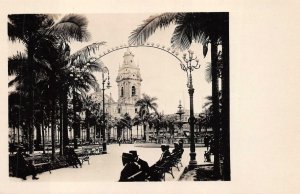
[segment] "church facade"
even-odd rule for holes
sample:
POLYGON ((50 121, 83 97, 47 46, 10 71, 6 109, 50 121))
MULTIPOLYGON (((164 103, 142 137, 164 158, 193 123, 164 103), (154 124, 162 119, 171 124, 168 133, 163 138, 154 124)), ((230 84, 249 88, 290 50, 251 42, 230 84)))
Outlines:
MULTIPOLYGON (((119 66, 118 73, 116 80, 118 88, 118 100, 114 100, 111 95, 105 94, 105 112, 109 114, 113 117, 118 118, 127 113, 128 113, 132 119, 138 113, 139 109, 138 107, 135 107, 135 103, 140 99, 141 95, 141 84, 142 80, 139 66, 135 64, 134 58, 134 54, 128 49, 123 56, 123 61, 121 66, 119 66)), ((101 90, 91 94, 93 100, 100 104, 100 110, 102 107, 102 101, 103 99, 101 90)))

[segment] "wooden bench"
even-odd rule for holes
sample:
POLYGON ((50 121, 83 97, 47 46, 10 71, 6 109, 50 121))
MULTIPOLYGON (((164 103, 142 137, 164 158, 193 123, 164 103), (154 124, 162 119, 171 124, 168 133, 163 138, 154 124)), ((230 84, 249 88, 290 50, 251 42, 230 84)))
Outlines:
POLYGON ((164 181, 165 181, 165 174, 167 173, 171 174, 174 179, 174 177, 172 167, 173 166, 172 163, 172 158, 170 157, 168 158, 167 158, 165 162, 162 164, 158 166, 156 166, 156 169, 158 173, 159 174, 161 175, 164 181))
POLYGON ((170 156, 170 159, 173 167, 175 167, 179 170, 177 171, 180 171, 179 166, 180 163, 182 168, 183 166, 181 162, 181 160, 183 152, 180 153, 175 153, 170 156))
POLYGON ((25 157, 25 160, 29 163, 31 161, 33 161, 33 164, 32 164, 37 172, 40 172, 49 171, 50 175, 51 173, 52 167, 51 163, 51 159, 45 156, 41 155, 32 155, 34 156, 25 157))
POLYGON ((78 156, 78 158, 81 162, 82 165, 84 162, 88 162, 88 166, 90 164, 89 161, 90 158, 89 157, 88 151, 86 149, 82 149, 82 150, 75 151, 78 156))
POLYGON ((138 181, 146 181, 146 179, 144 175, 143 171, 140 171, 127 178, 128 181, 133 181, 131 182, 138 181))
POLYGON ((87 146, 82 148, 84 149, 82 150, 86 150, 88 153, 88 155, 97 155, 102 154, 103 150, 103 148, 99 146, 87 146))

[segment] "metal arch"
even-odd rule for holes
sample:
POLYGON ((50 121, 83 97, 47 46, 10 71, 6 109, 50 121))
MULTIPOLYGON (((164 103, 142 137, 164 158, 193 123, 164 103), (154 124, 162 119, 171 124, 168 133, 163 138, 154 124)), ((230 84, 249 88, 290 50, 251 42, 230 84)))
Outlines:
POLYGON ((155 48, 163 51, 168 53, 169 54, 170 54, 177 59, 180 63, 180 64, 184 63, 177 57, 178 53, 178 52, 174 50, 171 51, 171 48, 167 48, 167 49, 161 47, 157 44, 156 43, 156 47, 154 43, 145 43, 147 44, 135 45, 124 45, 118 46, 114 48, 109 49, 105 51, 101 54, 100 55, 97 59, 100 59, 105 56, 115 51, 117 51, 123 49, 134 47, 142 47, 155 48))

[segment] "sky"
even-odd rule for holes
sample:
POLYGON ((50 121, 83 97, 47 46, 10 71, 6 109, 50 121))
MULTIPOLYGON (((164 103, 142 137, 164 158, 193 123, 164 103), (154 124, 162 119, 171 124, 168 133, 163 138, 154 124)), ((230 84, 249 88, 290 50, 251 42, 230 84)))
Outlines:
MULTIPOLYGON (((153 48, 137 47, 139 48, 130 48, 134 55, 135 63, 139 65, 143 81, 141 85, 141 93, 145 93, 153 97, 157 97, 158 111, 167 114, 172 114, 177 111, 180 99, 185 109, 189 109, 189 98, 186 73, 180 67, 179 61, 173 56, 161 50, 153 48)), ((100 48, 96 55, 99 55, 108 49, 128 43, 128 38, 132 31, 138 27, 142 22, 150 16, 155 14, 129 14, 89 14, 85 15, 89 21, 88 30, 91 34, 91 38, 89 42, 78 42, 72 41, 70 44, 72 54, 87 45, 91 44, 95 42, 105 41, 106 45, 100 48)), ((194 109, 195 113, 200 113, 206 96, 211 95, 211 84, 205 80, 205 69, 210 59, 210 53, 204 58, 202 53, 202 45, 193 43, 190 48, 194 51, 200 62, 202 68, 193 71, 194 99, 194 109)), ((101 58, 104 63, 110 70, 111 88, 105 91, 108 95, 110 92, 114 100, 117 100, 118 93, 116 79, 118 68, 123 63, 123 55, 126 49, 123 49, 113 52, 101 58)), ((163 30, 158 30, 149 38, 147 42, 163 45, 167 48, 171 46, 170 42, 172 34, 175 28, 174 24, 163 30)), ((15 45, 11 45, 10 48, 13 54, 17 50, 15 45)), ((100 73, 95 73, 99 83, 101 83, 101 78, 100 73)), ((182 58, 183 53, 179 51, 179 58, 182 58)))

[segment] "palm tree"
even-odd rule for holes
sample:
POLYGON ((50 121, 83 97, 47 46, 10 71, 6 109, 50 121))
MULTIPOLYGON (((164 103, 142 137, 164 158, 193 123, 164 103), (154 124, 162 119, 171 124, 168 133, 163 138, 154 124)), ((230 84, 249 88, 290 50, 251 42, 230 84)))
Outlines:
POLYGON ((26 14, 8 15, 9 20, 8 25, 8 35, 10 40, 14 41, 18 40, 22 42, 26 49, 26 55, 15 55, 20 57, 18 58, 13 58, 8 61, 12 63, 8 66, 12 68, 12 65, 19 66, 18 62, 26 62, 21 64, 27 66, 23 68, 27 74, 19 74, 14 82, 22 80, 28 86, 29 96, 29 107, 28 105, 29 113, 29 134, 30 153, 34 152, 33 151, 33 122, 34 118, 33 114, 34 91, 34 87, 36 78, 36 74, 41 69, 39 69, 41 65, 48 65, 43 63, 37 63, 35 54, 37 50, 38 46, 45 37, 47 39, 57 37, 63 38, 66 42, 71 39, 82 40, 86 40, 89 36, 86 30, 86 21, 83 17, 75 15, 69 15, 64 17, 57 23, 55 23, 53 17, 49 15, 26 14))
MULTIPOLYGON (((21 69, 16 67, 22 65, 28 68, 20 68, 27 70, 21 72, 11 84, 18 82, 24 82, 24 74, 28 77, 26 82, 29 86, 30 101, 33 102, 33 87, 36 75, 41 71, 36 68, 40 66, 48 73, 50 96, 52 109, 51 113, 52 123, 52 153, 54 158, 54 153, 55 143, 54 139, 55 135, 55 110, 56 103, 55 88, 60 88, 57 79, 60 75, 56 70, 60 69, 66 65, 68 54, 61 57, 54 57, 60 54, 60 52, 54 52, 61 49, 67 51, 62 53, 68 53, 67 42, 73 39, 81 41, 88 40, 89 34, 86 29, 87 21, 84 17, 71 14, 62 18, 59 22, 55 23, 52 17, 47 15, 9 15, 8 32, 10 39, 14 41, 18 39, 25 44, 27 55, 23 54, 18 54, 9 60, 9 65, 10 69, 21 69), (46 55, 48 51, 57 53, 53 55, 46 55), (35 73, 33 76, 33 69, 35 73), (33 19, 36 22, 32 22, 33 19), (47 51, 43 53, 42 51, 47 51)), ((33 132, 32 127, 29 127, 30 133, 30 151, 33 152, 33 132)), ((29 125, 32 126, 33 117, 29 119, 29 125)), ((66 112, 66 107, 61 112, 66 112)), ((34 111, 29 108, 31 110, 29 116, 34 111)), ((66 124, 62 128, 67 129, 66 124)), ((63 102, 67 101, 65 97, 63 102)), ((65 116, 63 120, 67 120, 65 116)), ((88 77, 92 77, 89 74, 88 77)), ((30 105, 29 107, 34 107, 30 105)))
MULTIPOLYGON (((202 43, 204 56, 206 56, 208 48, 208 44, 210 44, 211 50, 212 76, 213 115, 214 125, 213 127, 216 139, 219 139, 220 124, 218 94, 219 86, 218 88, 217 67, 217 62, 218 44, 221 43, 224 50, 224 61, 227 60, 224 64, 223 75, 227 77, 227 82, 221 86, 225 88, 223 96, 224 94, 226 100, 225 104, 229 104, 229 74, 228 67, 229 63, 228 61, 229 57, 228 28, 228 13, 166 13, 149 17, 144 23, 134 30, 129 38, 129 42, 135 44, 143 44, 155 31, 158 28, 162 29, 167 27, 172 23, 176 25, 171 41, 173 47, 183 49, 187 49, 193 41, 202 43)), ((214 164, 214 174, 216 178, 220 178, 219 141, 215 141, 216 152, 214 164)), ((229 121, 223 120, 224 124, 223 129, 228 131, 229 135, 229 121)), ((224 163, 227 173, 230 172, 230 165, 224 163)), ((224 115, 229 113, 229 105, 224 112, 224 115)), ((230 180, 230 175, 225 175, 225 180, 230 180)), ((226 161, 229 161, 229 155, 228 153, 226 161)))
POLYGON ((144 140, 146 140, 146 127, 145 125, 147 122, 148 117, 150 113, 150 110, 154 110, 152 111, 157 112, 157 108, 158 106, 156 102, 154 102, 158 99, 155 97, 150 97, 149 95, 145 94, 143 94, 143 97, 136 102, 135 106, 139 107, 139 114, 142 119, 144 132, 144 140))
POLYGON ((132 121, 133 122, 133 126, 136 126, 137 128, 136 127, 137 131, 137 140, 138 138, 138 127, 142 122, 140 115, 137 114, 137 116, 136 114, 132 121))
POLYGON ((38 46, 42 41, 40 40, 60 38, 66 41, 73 39, 81 41, 88 40, 89 34, 86 29, 87 23, 86 18, 76 15, 71 14, 62 18, 59 22, 55 23, 53 16, 40 14, 15 14, 7 16, 9 20, 8 25, 8 35, 10 40, 14 42, 18 40, 24 44, 25 48, 26 54, 18 54, 9 59, 9 68, 19 68, 15 66, 23 65, 22 70, 23 68, 22 74, 19 74, 16 79, 14 79, 12 83, 22 81, 28 86, 29 100, 28 111, 29 109, 29 134, 30 152, 33 153, 33 124, 34 116, 33 116, 34 88, 36 77, 42 65, 47 67, 48 63, 36 63, 36 54, 38 46))

